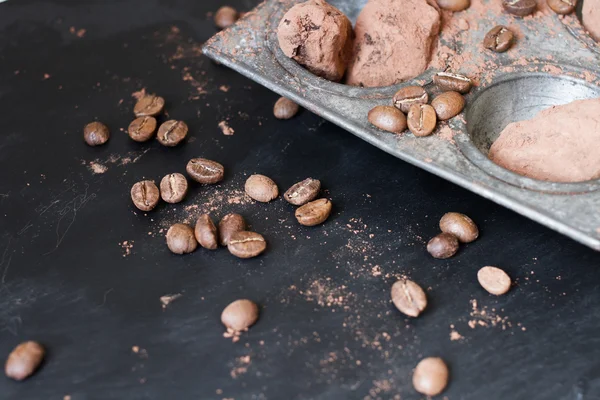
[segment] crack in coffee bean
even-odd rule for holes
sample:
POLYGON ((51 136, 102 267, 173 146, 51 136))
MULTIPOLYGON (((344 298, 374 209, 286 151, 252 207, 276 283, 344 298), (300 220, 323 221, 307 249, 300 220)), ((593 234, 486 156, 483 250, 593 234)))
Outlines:
POLYGON ((495 52, 504 52, 508 50, 511 46, 514 38, 514 34, 506 26, 498 25, 490 30, 486 35, 483 42, 484 47, 495 52))
POLYGON ((163 145, 171 147, 175 146, 185 139, 187 135, 188 131, 188 127, 186 123, 182 121, 170 120, 165 122, 159 127, 157 139, 163 145))
POLYGON ((566 15, 571 13, 575 10, 577 3, 575 0, 571 1, 572 0, 547 0, 548 6, 556 13, 562 15, 566 15))
POLYGON ((523 17, 531 14, 537 9, 537 4, 536 0, 503 0, 502 3, 504 9, 509 13, 513 15, 523 17))
POLYGON ((418 137, 422 137, 430 135, 435 129, 437 121, 436 112, 432 106, 424 104, 413 104, 410 109, 407 120, 408 126, 411 132, 418 137))
POLYGON ((396 92, 393 98, 393 103, 396 108, 400 109, 403 113, 408 113, 411 105, 416 104, 427 104, 428 100, 428 95, 424 88, 417 86, 409 86, 402 88, 396 92))
POLYGON ((413 281, 407 280, 400 280, 392 285, 391 294, 392 300, 397 309, 408 316, 416 317, 427 307, 427 298, 425 293, 421 287, 413 281))
POLYGON ((444 72, 437 72, 433 77, 433 81, 436 86, 442 91, 455 91, 464 94, 469 92, 472 86, 472 82, 470 78, 459 74, 444 72))
POLYGON ((160 198, 160 192, 157 186, 153 181, 145 180, 146 181, 141 181, 134 184, 130 192, 132 200, 135 206, 142 211, 150 211, 156 207, 160 198))
POLYGON ((161 198, 165 201, 173 204, 182 201, 187 193, 188 189, 188 183, 186 177, 179 173, 174 173, 164 176, 160 183, 161 198))
POLYGON ((332 210, 332 204, 329 199, 323 198, 308 203, 298 208, 295 213, 296 218, 301 225, 306 226, 315 226, 321 224, 327 220, 332 210))
POLYGON ((308 178, 304 180, 295 184, 291 187, 284 193, 284 197, 289 203, 294 205, 301 206, 313 200, 318 196, 320 189, 321 185, 320 181, 312 178, 308 178))
POLYGON ((238 231, 231 235, 228 245, 228 249, 231 254, 240 258, 251 258, 260 255, 266 248, 266 242, 263 236, 255 232, 245 231, 238 231))
POLYGON ((246 224, 244 219, 241 215, 232 213, 225 216, 219 223, 218 231, 219 237, 219 241, 222 246, 227 246, 233 233, 246 230, 246 224))
POLYGON ((220 182, 224 176, 224 167, 220 163, 210 160, 202 158, 195 158, 190 160, 186 166, 186 171, 191 178, 200 183, 205 184, 212 184, 220 182))
POLYGON ((143 116, 145 117, 140 117, 131 122, 128 129, 129 136, 134 140, 138 142, 144 142, 150 139, 153 135, 156 129, 157 123, 155 118, 150 116, 143 116))
POLYGON ((153 95, 147 95, 138 100, 138 101, 134 107, 134 113, 137 117, 150 116, 155 116, 161 113, 164 107, 164 99, 161 97, 153 95))

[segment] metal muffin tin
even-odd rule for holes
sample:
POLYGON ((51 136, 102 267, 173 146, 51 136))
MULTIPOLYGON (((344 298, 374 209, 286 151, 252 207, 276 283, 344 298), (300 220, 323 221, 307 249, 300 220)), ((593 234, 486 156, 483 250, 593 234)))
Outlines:
MULTIPOLYGON (((508 123, 533 117, 541 109, 579 99, 600 97, 600 53, 598 45, 583 29, 576 15, 563 17, 549 13, 537 19, 521 19, 499 14, 494 24, 505 24, 519 29, 521 36, 514 50, 527 59, 526 63, 504 55, 495 55, 498 66, 483 72, 479 84, 466 96, 467 106, 463 113, 449 122, 453 135, 449 138, 437 132, 427 138, 417 138, 408 132, 398 135, 380 131, 367 122, 367 113, 376 105, 391 104, 391 98, 398 89, 411 84, 428 85, 438 69, 430 69, 416 79, 393 86, 378 88, 359 88, 332 82, 316 77, 282 53, 277 43, 276 28, 284 13, 295 4, 305 0, 267 0, 232 27, 216 35, 205 44, 203 50, 206 55, 286 97, 385 151, 509 208, 596 250, 600 250, 600 180, 577 183, 557 183, 541 181, 521 176, 496 165, 487 158, 489 146, 508 123)), ((481 45, 484 34, 494 26, 483 22, 469 32, 470 40, 462 44, 448 43, 459 54, 469 48, 485 53, 481 45)), ((354 23, 366 0, 329 0, 331 4, 343 11, 354 23)), ((500 0, 472 0, 487 3, 500 0)))

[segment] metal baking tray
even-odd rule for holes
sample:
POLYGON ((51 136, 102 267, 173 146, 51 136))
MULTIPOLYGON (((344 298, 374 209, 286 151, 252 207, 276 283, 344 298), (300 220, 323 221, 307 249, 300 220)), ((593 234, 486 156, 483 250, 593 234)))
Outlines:
MULTIPOLYGON (((600 54, 598 46, 586 33, 576 15, 560 17, 547 10, 538 12, 534 18, 516 18, 498 11, 499 0, 472 0, 471 8, 455 15, 471 21, 469 28, 460 34, 442 35, 437 49, 452 48, 457 56, 471 55, 453 70, 451 61, 444 69, 460 72, 478 69, 476 78, 478 85, 466 96, 467 106, 461 115, 451 120, 448 125, 441 124, 434 135, 418 139, 408 132, 398 135, 380 131, 367 122, 368 111, 378 104, 391 104, 391 98, 399 88, 413 84, 428 85, 434 73, 442 69, 433 65, 422 75, 413 80, 389 87, 371 88, 352 87, 318 78, 284 55, 278 45, 276 35, 277 25, 286 11, 301 0, 266 0, 230 28, 217 34, 205 44, 203 50, 206 55, 276 92, 295 101, 307 109, 338 125, 380 149, 511 209, 596 250, 600 250, 600 180, 577 183, 555 183, 536 180, 521 176, 496 165, 486 157, 489 146, 508 123, 533 117, 541 109, 579 99, 600 97, 600 54), (492 54, 484 50, 481 44, 486 32, 497 24, 507 25, 517 33, 517 42, 508 53, 492 54), (457 42, 451 36, 462 36, 457 42)), ((329 0, 331 4, 343 11, 354 23, 366 0, 329 0)))

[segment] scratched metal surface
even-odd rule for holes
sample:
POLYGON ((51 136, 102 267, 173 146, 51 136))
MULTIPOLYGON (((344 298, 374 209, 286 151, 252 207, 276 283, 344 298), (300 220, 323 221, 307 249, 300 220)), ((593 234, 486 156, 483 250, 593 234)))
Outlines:
MULTIPOLYGON (((50 351, 41 371, 22 384, 0 378, 0 399, 43 400, 172 399, 391 399, 420 399, 411 388, 410 371, 422 356, 439 355, 448 361, 453 375, 447 398, 473 400, 598 399, 600 395, 598 322, 600 318, 600 255, 520 215, 387 154, 308 111, 287 122, 275 121, 271 114, 277 95, 224 67, 213 64, 195 50, 216 31, 205 14, 222 4, 213 0, 30 1, 10 0, 0 5, 0 355, 6 355, 18 342, 35 338, 50 351), (246 175, 257 172, 272 176, 282 189, 309 175, 320 178, 336 206, 328 223, 316 229, 298 227, 292 216, 293 208, 281 200, 268 205, 223 203, 212 215, 216 218, 230 211, 240 211, 270 243, 263 257, 244 261, 233 259, 225 250, 195 253, 185 257, 170 255, 158 230, 165 221, 176 220, 183 207, 213 201, 215 193, 240 189, 246 175), (214 189, 195 186, 182 206, 162 206, 147 216, 135 212, 127 196, 132 183, 144 177, 157 179, 169 172, 183 172, 186 160, 199 155, 221 161, 227 170, 226 180, 214 189), (188 122, 193 140, 169 150, 155 143, 135 144, 121 130, 132 120, 133 92, 143 87, 165 96, 169 114, 188 122), (466 212, 481 226, 481 238, 448 261, 435 261, 425 251, 425 241, 436 233, 440 215, 449 210, 466 212), (222 337, 219 315, 224 306, 237 297, 254 298, 261 306, 261 320, 236 344, 222 337), (406 275, 429 289, 429 310, 417 320, 403 318, 389 302, 389 288, 398 275, 406 275), (486 296, 475 280, 476 269, 487 264, 501 265, 518 283, 506 297, 486 296), (108 146, 89 149, 80 138, 83 125, 96 118, 105 121, 114 132, 108 146), (472 312, 472 302, 504 321, 504 327, 472 312), (216 124, 227 117, 236 134, 224 137, 216 124), (158 298, 175 292, 183 295, 163 310, 158 298), (95 159, 109 167, 105 174, 93 174, 88 167, 95 159), (135 243, 128 257, 120 245, 125 240, 135 243), (70 33, 70 27, 87 30, 82 39, 70 33), (464 338, 450 341, 452 329, 464 338), (133 354, 133 345, 145 350, 133 354)), ((255 1, 231 1, 238 9, 251 9, 255 1)))

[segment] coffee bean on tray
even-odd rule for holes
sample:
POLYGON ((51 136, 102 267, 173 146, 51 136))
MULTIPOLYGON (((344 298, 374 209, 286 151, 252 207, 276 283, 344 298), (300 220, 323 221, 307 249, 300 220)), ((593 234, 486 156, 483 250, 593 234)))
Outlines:
POLYGON ((395 107, 391 106, 380 105, 375 107, 368 112, 368 121, 373 125, 382 130, 398 134, 406 130, 407 124, 405 115, 400 110, 395 107))
POLYGON ((484 47, 495 52, 504 52, 508 50, 511 46, 513 42, 514 36, 513 32, 505 26, 499 25, 490 30, 486 35, 483 42, 484 47))
POLYGON ((469 92, 472 86, 472 81, 468 77, 458 74, 446 72, 437 72, 433 77, 433 81, 440 91, 453 91, 458 92, 464 94, 469 92))
POLYGON ((216 26, 221 29, 225 29, 232 25, 237 21, 238 17, 238 12, 233 8, 228 6, 224 6, 219 8, 216 13, 214 17, 214 21, 216 26))
POLYGON ((241 299, 233 302, 224 309, 221 315, 221 322, 230 330, 238 332, 246 330, 251 326, 255 324, 258 319, 259 313, 259 307, 253 302, 246 299, 241 299))
POLYGON ((211 218, 208 214, 202 214, 198 219, 194 231, 196 239, 200 245, 204 248, 208 249, 213 250, 218 248, 218 236, 217 229, 211 218))
POLYGON ((439 95, 431 101, 431 105, 434 109, 437 115, 437 119, 442 121, 450 119, 454 117, 460 113, 464 109, 465 103, 464 97, 460 93, 453 91, 448 91, 439 95))
POLYGON ((308 178, 304 180, 295 184, 287 190, 284 194, 285 200, 292 204, 297 206, 301 206, 315 199, 318 195, 320 190, 321 184, 319 180, 311 178, 308 178))
POLYGON ((250 175, 245 184, 245 193, 253 199, 260 202, 269 202, 277 198, 279 193, 278 188, 274 181, 268 177, 260 174, 250 175))
POLYGON ((128 128, 128 133, 131 138, 135 141, 139 142, 143 142, 147 141, 153 137, 157 126, 157 122, 155 118, 151 116, 142 116, 144 117, 139 117, 132 121, 128 128))
POLYGON ((457 253, 459 246, 459 241, 454 235, 446 233, 441 233, 430 240, 427 245, 427 250, 434 258, 441 259, 446 259, 451 257, 457 253))
POLYGON ((187 193, 188 189, 188 184, 187 180, 183 174, 177 173, 173 173, 167 175, 163 177, 160 183, 160 193, 161 197, 164 201, 172 204, 181 202, 184 198, 187 193))
POLYGON ((326 221, 330 214, 332 209, 332 202, 325 198, 323 198, 308 203, 298 208, 295 213, 295 217, 301 225, 308 226, 315 226, 321 224, 326 221))
POLYGON ((223 246, 227 246, 231 237, 233 233, 246 230, 246 224, 244 219, 241 215, 232 213, 227 215, 223 217, 219 223, 218 231, 219 239, 219 243, 223 246))
POLYGON ((547 0, 548 6, 555 12, 560 15, 564 15, 572 13, 575 9, 577 5, 577 0, 547 0))
POLYGON ((499 268, 491 266, 487 266, 482 268, 478 271, 477 276, 479 282, 484 289, 490 293, 496 295, 502 295, 508 292, 511 286, 511 280, 507 273, 499 268))
POLYGON ((427 307, 427 298, 425 293, 421 287, 413 281, 407 280, 400 280, 393 284, 391 291, 391 297, 394 304, 397 309, 406 315, 412 317, 417 317, 427 307))
POLYGON ((178 223, 171 226, 167 232, 166 239, 168 248, 175 254, 185 254, 193 252, 197 247, 198 243, 196 240, 193 229, 187 224, 178 223))
POLYGON ((165 104, 165 100, 161 97, 154 95, 146 95, 138 100, 134 108, 134 113, 137 117, 150 116, 155 116, 161 113, 163 109, 165 104))
POLYGON ((428 95, 425 89, 419 86, 407 86, 402 88, 396 92, 393 98, 393 105, 404 113, 408 113, 411 105, 416 104, 428 104, 428 95))
POLYGON ((273 110, 274 116, 279 119, 285 120, 290 119, 295 116, 298 112, 300 107, 295 103, 291 100, 284 97, 281 97, 275 104, 273 110))
POLYGON ((88 124, 84 127, 84 139, 86 143, 90 146, 96 146, 104 144, 108 141, 110 137, 110 133, 108 127, 102 123, 97 121, 95 121, 88 124))
POLYGON ((45 350, 43 346, 36 342, 32 341, 28 341, 18 345, 8 356, 5 366, 5 373, 7 377, 19 381, 26 379, 33 374, 42 362, 45 354, 45 350))
POLYGON ((232 234, 229 240, 228 249, 234 256, 245 259, 255 257, 261 254, 266 248, 266 242, 263 236, 257 233, 248 231, 239 231, 232 234))
POLYGON ((149 180, 144 180, 134 184, 130 192, 132 200, 135 206, 142 211, 150 211, 155 208, 158 203, 160 199, 160 193, 158 188, 154 182, 149 180))
POLYGON ((413 374, 413 386, 417 392, 429 396, 435 396, 443 392, 447 385, 449 380, 449 371, 447 366, 441 358, 433 357, 422 359, 417 365, 413 374))
POLYGON ((175 146, 185 139, 188 133, 188 127, 186 123, 182 121, 173 120, 169 120, 160 125, 158 131, 157 138, 160 143, 165 146, 170 147, 175 146))
POLYGON ((537 4, 536 0, 502 0, 502 3, 504 10, 513 15, 523 17, 531 14, 537 9, 537 4))
POLYGON ((197 182, 205 184, 212 184, 220 182, 224 176, 224 167, 220 163, 210 160, 202 158, 194 158, 189 161, 186 167, 186 171, 191 178, 197 182))
POLYGON ((437 3, 441 9, 452 11, 455 12, 462 11, 466 9, 470 6, 470 0, 437 0, 437 3))
POLYGON ((454 212, 449 212, 442 217, 439 224, 441 231, 456 236, 461 243, 469 243, 477 239, 479 235, 479 231, 476 225, 471 218, 463 214, 454 212))
POLYGON ((409 111, 407 120, 408 124, 408 127, 413 134, 418 137, 422 137, 430 135, 435 129, 437 123, 437 119, 435 110, 431 105, 423 104, 413 104, 409 111))

